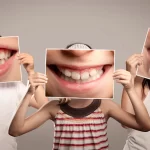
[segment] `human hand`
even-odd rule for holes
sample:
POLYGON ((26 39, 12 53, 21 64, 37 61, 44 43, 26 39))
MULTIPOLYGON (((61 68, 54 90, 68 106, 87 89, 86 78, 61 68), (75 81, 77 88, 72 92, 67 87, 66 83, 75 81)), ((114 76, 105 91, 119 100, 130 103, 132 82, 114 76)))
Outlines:
POLYGON ((115 79, 117 83, 121 83, 125 88, 126 90, 130 90, 130 89, 134 88, 134 81, 133 77, 130 72, 122 69, 115 71, 113 75, 114 81, 115 79))
POLYGON ((136 76, 136 71, 138 66, 143 64, 143 55, 139 54, 135 54, 133 55, 127 59, 126 64, 126 70, 130 72, 134 79, 136 76))
POLYGON ((33 73, 35 74, 30 74, 28 77, 29 81, 31 85, 31 88, 33 92, 34 93, 37 87, 41 85, 45 85, 47 83, 48 79, 45 74, 39 73, 33 73))
POLYGON ((36 73, 34 71, 34 62, 33 57, 29 54, 25 53, 21 53, 19 54, 18 55, 18 59, 20 62, 20 64, 22 64, 26 70, 28 74, 28 75, 36 73))
POLYGON ((67 103, 71 101, 71 98, 60 98, 59 100, 59 104, 63 104, 67 103))

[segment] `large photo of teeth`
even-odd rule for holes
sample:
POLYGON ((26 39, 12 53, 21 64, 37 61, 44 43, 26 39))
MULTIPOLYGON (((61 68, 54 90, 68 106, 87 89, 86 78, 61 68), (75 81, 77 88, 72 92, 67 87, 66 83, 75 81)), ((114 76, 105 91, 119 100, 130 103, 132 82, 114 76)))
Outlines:
POLYGON ((21 72, 20 63, 18 59, 19 49, 19 37, 13 36, 7 37, 0 37, 0 82, 5 82, 20 81, 22 80, 21 76, 21 72))
POLYGON ((0 0, 0 150, 150 150, 150 0, 91 0, 17 0, 13 1, 7 0, 0 0))
POLYGON ((82 44, 75 44, 65 49, 46 49, 46 73, 48 80, 47 84, 46 85, 45 92, 47 97, 67 97, 94 98, 101 98, 108 99, 113 98, 114 88, 114 82, 112 77, 114 70, 114 65, 115 67, 114 61, 115 57, 114 56, 114 50, 96 49, 90 49, 89 47, 85 47, 85 50, 82 44), (108 89, 110 90, 105 90, 108 89))
POLYGON ((148 29, 145 40, 142 51, 142 55, 143 59, 142 57, 143 61, 138 65, 137 71, 137 75, 139 76, 143 76, 142 77, 150 79, 150 28, 148 28, 148 29))

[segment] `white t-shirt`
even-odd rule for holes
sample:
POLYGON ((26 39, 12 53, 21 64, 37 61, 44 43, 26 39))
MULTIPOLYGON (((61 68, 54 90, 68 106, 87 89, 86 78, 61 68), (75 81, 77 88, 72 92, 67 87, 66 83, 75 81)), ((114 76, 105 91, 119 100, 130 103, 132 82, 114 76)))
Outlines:
MULTIPOLYGON (((128 136, 126 142, 126 143, 123 150, 150 150, 150 131, 148 132, 143 132, 136 130, 132 129, 128 129, 128 136)), ((145 107, 146 107, 149 114, 150 116, 150 91, 144 101, 145 107)))
POLYGON ((11 122, 19 105, 27 91, 27 87, 21 82, 12 82, 8 83, 0 83, 0 149, 3 150, 17 150, 17 146, 16 139, 8 134, 8 130, 11 122))

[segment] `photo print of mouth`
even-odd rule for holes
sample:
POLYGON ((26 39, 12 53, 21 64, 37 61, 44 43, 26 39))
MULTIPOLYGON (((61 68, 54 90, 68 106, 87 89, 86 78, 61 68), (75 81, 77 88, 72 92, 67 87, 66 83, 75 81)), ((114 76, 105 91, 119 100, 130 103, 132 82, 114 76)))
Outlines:
POLYGON ((147 33, 144 44, 142 51, 143 57, 143 64, 139 66, 138 67, 137 71, 137 75, 142 77, 150 79, 150 29, 149 27, 147 33))
POLYGON ((45 91, 46 97, 72 97, 79 98, 77 97, 84 98, 98 98, 109 99, 114 97, 114 83, 112 75, 114 71, 114 62, 115 62, 114 58, 115 52, 114 50, 96 49, 85 50, 77 49, 60 49, 52 48, 54 49, 49 48, 51 49, 46 49, 46 62, 45 60, 46 66, 46 73, 48 80, 48 81, 45 87, 45 91))
POLYGON ((6 82, 19 81, 23 80, 20 78, 22 77, 21 72, 21 68, 18 60, 17 59, 17 55, 19 52, 19 37, 15 36, 10 36, 6 37, 0 37, 0 82, 6 82))

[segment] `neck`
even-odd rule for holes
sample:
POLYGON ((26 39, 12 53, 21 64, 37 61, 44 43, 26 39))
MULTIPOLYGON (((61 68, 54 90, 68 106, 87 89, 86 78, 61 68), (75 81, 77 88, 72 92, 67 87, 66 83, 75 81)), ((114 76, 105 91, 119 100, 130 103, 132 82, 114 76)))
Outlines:
POLYGON ((82 98, 78 99, 73 98, 72 100, 71 98, 71 102, 69 104, 71 107, 76 108, 82 108, 87 106, 91 104, 93 100, 94 99, 80 99, 82 98))

